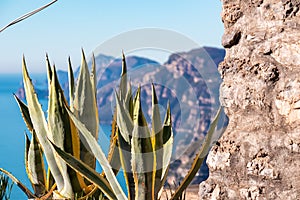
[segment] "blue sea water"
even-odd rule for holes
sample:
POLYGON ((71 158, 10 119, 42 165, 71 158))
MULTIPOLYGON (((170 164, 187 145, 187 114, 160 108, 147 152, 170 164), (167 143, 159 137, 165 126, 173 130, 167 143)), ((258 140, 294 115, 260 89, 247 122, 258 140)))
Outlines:
MULTIPOLYGON (((26 127, 21 116, 20 111, 16 102, 13 96, 13 92, 14 94, 20 86, 21 80, 21 74, 1 74, 0 77, 0 139, 0 167, 5 169, 11 173, 16 177, 24 184, 30 188, 30 184, 27 178, 24 166, 24 157, 25 139, 24 132, 26 131, 26 127)), ((26 197, 20 189, 14 184, 13 189, 11 196, 11 199, 26 199, 26 197)))
MULTIPOLYGON (((16 93, 21 84, 22 78, 22 74, 0 74, 0 168, 5 169, 11 173, 30 189, 31 189, 30 183, 27 177, 24 165, 24 160, 25 138, 24 133, 26 132, 30 135, 24 123, 18 106, 13 96, 13 93, 16 93)), ((102 125, 100 129, 99 138, 101 141, 101 146, 106 154, 107 153, 109 142, 109 138, 110 126, 102 125)), ((11 196, 11 200, 22 200, 27 198, 20 189, 14 184, 11 196)), ((37 74, 32 76, 32 79, 38 80, 42 80, 46 78, 45 74, 37 74)), ((121 172, 118 176, 118 180, 119 180, 125 192, 125 181, 121 172)), ((43 108, 47 107, 45 100, 40 103, 44 104, 43 108)), ((100 167, 98 166, 96 171, 101 171, 100 167)))

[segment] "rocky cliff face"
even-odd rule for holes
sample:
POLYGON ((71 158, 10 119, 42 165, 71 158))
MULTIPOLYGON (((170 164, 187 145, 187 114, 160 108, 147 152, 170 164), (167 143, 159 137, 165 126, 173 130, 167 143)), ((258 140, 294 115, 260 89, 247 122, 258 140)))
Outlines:
POLYGON ((300 56, 300 0, 222 0, 223 6, 222 19, 224 23, 225 33, 221 41, 226 50, 226 58, 218 67, 224 81, 220 89, 220 100, 229 118, 229 126, 219 141, 218 145, 213 147, 209 154, 207 161, 210 171, 210 178, 201 184, 199 194, 201 199, 300 199, 300 56))

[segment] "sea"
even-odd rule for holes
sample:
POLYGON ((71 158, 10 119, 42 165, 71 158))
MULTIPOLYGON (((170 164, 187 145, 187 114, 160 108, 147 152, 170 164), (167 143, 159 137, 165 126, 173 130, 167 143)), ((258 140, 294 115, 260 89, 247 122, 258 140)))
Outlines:
MULTIPOLYGON (((27 187, 32 191, 31 185, 27 177, 24 163, 25 141, 25 134, 30 135, 23 120, 18 106, 14 98, 13 94, 17 92, 22 83, 22 74, 0 74, 0 139, 0 162, 0 167, 8 171, 12 174, 27 187)), ((111 129, 109 125, 101 125, 99 134, 99 138, 101 138, 101 142, 99 142, 104 152, 107 154, 109 145, 109 136, 111 129)), ((14 184, 11 194, 10 199, 15 200, 20 200, 27 199, 27 196, 20 190, 16 184, 14 184)), ((42 81, 46 79, 46 74, 34 74, 30 77, 34 80, 40 80, 42 81)), ((122 187, 125 192, 126 185, 123 177, 123 173, 119 173, 117 177, 122 187)), ((47 103, 46 99, 40 101, 44 110, 46 116, 47 103)), ((97 171, 101 172, 101 167, 97 164, 97 171)))

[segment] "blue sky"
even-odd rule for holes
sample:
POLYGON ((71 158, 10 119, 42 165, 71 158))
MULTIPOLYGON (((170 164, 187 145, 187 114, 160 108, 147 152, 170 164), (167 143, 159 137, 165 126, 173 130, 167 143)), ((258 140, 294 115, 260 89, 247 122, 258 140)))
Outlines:
MULTIPOLYGON (((140 1, 136 0, 124 1, 78 0, 74 1, 66 0, 60 0, 41 12, 7 29, 0 34, 0 73, 21 73, 21 59, 23 54, 25 55, 28 67, 30 72, 45 72, 45 53, 48 53, 51 61, 60 69, 67 69, 67 59, 70 55, 74 66, 78 66, 80 63, 81 48, 85 49, 86 55, 90 55, 97 47, 112 38, 129 31, 147 28, 155 28, 173 31, 183 35, 201 46, 208 46, 221 47, 221 39, 223 32, 223 26, 220 15, 221 11, 221 2, 218 0, 191 0, 187 1, 177 0, 164 0, 140 1)), ((23 1, 25 0, 1 0, 0 7, 0 27, 4 26, 16 18, 49 2, 44 0, 37 1, 33 0, 23 1)), ((119 46, 126 46, 126 43, 130 43, 135 38, 130 38, 119 46)))

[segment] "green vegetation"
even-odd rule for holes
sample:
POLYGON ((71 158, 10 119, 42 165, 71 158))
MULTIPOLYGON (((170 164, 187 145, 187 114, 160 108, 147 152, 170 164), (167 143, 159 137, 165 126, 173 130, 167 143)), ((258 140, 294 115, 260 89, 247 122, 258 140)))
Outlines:
MULTIPOLYGON (((48 109, 48 117, 46 118, 39 102, 27 70, 25 61, 23 57, 23 78, 27 105, 15 96, 24 120, 32 137, 26 136, 25 160, 27 173, 33 189, 33 193, 8 172, 0 168, 0 170, 9 176, 24 192, 29 198, 82 199, 114 199, 123 200, 127 199, 146 200, 155 200, 160 198, 168 172, 173 144, 173 137, 170 106, 168 106, 163 122, 161 119, 154 85, 152 85, 152 126, 150 130, 143 114, 140 95, 142 90, 138 88, 134 96, 129 82, 128 84, 125 58, 123 54, 121 79, 119 89, 115 92, 116 106, 113 118, 109 153, 107 158, 98 142, 98 136, 99 124, 96 97, 96 69, 94 56, 90 73, 84 55, 82 51, 82 62, 76 86, 70 60, 69 61, 69 104, 66 99, 57 78, 55 66, 51 66, 47 56, 49 96, 48 109), (123 191, 116 177, 117 173, 123 169, 128 195, 123 191), (104 171, 96 172, 96 159, 104 171)), ((216 127, 220 114, 220 108, 216 117, 213 121, 204 142, 197 155, 189 172, 170 199, 182 199, 184 192, 199 169, 210 147, 212 135, 216 127)))

